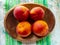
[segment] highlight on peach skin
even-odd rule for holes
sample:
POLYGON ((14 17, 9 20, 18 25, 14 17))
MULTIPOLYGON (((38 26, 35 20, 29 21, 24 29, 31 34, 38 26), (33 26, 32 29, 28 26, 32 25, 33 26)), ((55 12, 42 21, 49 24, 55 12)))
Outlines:
POLYGON ((23 6, 17 6, 16 8, 15 6, 13 13, 15 18, 20 21, 24 21, 27 20, 29 13, 29 9, 27 7, 23 6))
POLYGON ((46 36, 48 34, 49 30, 48 24, 44 21, 43 20, 39 20, 35 22, 34 23, 32 27, 33 27, 33 33, 38 36, 46 36))
POLYGON ((29 22, 25 21, 26 22, 21 22, 17 25, 16 30, 17 34, 18 34, 22 37, 26 37, 30 35, 31 33, 31 24, 29 22))
POLYGON ((31 9, 30 14, 31 18, 34 20, 40 20, 44 18, 44 14, 45 14, 44 10, 40 7, 35 7, 31 9))

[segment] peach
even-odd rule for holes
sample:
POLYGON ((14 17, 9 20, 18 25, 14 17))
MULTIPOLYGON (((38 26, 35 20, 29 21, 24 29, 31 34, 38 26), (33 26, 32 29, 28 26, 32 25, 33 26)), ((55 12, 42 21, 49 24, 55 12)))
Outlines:
POLYGON ((17 34, 18 34, 22 37, 26 37, 30 35, 31 33, 31 24, 29 22, 25 21, 23 22, 21 22, 17 25, 16 30, 17 34))
POLYGON ((48 32, 49 28, 48 25, 45 21, 41 20, 39 20, 35 22, 34 23, 32 27, 33 33, 38 36, 46 36, 47 35, 49 31, 48 32))
POLYGON ((24 21, 27 20, 29 13, 29 9, 27 7, 23 6, 17 6, 16 8, 15 6, 13 13, 15 18, 20 21, 24 21))
POLYGON ((44 16, 45 12, 44 12, 43 8, 39 7, 35 7, 31 9, 30 14, 31 18, 34 20, 40 20, 44 18, 44 16))

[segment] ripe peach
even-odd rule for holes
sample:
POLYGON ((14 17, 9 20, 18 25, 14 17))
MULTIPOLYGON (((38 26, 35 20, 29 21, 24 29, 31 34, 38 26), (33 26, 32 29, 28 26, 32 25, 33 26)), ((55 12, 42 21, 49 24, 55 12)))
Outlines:
POLYGON ((29 13, 29 9, 27 7, 23 6, 19 6, 15 7, 15 8, 13 12, 14 16, 17 20, 22 21, 27 20, 29 13))
POLYGON ((44 10, 40 7, 36 7, 32 8, 32 10, 30 11, 30 15, 33 20, 39 20, 44 18, 44 14, 45 14, 44 10))
POLYGON ((17 34, 18 34, 22 37, 26 37, 30 35, 31 33, 31 24, 29 22, 25 21, 26 22, 21 22, 17 25, 16 30, 17 34))
POLYGON ((47 35, 49 31, 47 30, 49 30, 48 25, 45 21, 41 20, 36 21, 33 25, 33 33, 38 36, 46 36, 47 35))

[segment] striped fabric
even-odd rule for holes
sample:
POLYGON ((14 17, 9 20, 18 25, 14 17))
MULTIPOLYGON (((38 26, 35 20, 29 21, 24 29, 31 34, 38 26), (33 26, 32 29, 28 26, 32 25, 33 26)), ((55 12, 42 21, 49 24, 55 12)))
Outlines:
MULTIPOLYGON (((48 36, 43 39, 36 42, 37 45, 51 45, 50 36, 49 34, 48 36)), ((37 0, 39 1, 35 0, 33 1, 36 3, 41 4, 47 7, 48 7, 47 0, 37 0)))
MULTIPOLYGON (((21 45, 22 43, 23 42, 19 42, 14 39, 6 32, 6 45, 21 45)), ((15 5, 19 4, 20 2, 20 0, 6 0, 5 5, 5 10, 6 12, 15 5)))
MULTIPOLYGON (((48 0, 2 0, 3 3, 2 5, 4 6, 2 8, 0 3, 0 10, 2 10, 0 11, 0 31, 1 33, 0 33, 0 45, 60 45, 60 39, 59 38, 60 38, 60 36, 59 35, 60 33, 59 32, 60 32, 59 27, 60 27, 60 3, 59 2, 60 2, 60 0, 50 0, 48 1, 48 0), (41 4, 51 9, 54 14, 54 15, 57 21, 56 21, 56 27, 54 28, 55 31, 53 31, 54 32, 42 39, 38 41, 36 41, 35 43, 27 43, 25 44, 26 43, 18 42, 17 40, 13 39, 5 30, 3 25, 3 19, 4 19, 4 16, 3 15, 5 15, 5 13, 7 13, 9 9, 12 8, 15 5, 19 4, 19 3, 29 3, 30 2, 30 3, 37 3, 37 4, 41 4), (3 12, 5 12, 3 13, 3 12), (57 16, 57 15, 59 15, 57 16), (51 3, 50 3, 51 2, 51 3), (4 9, 3 8, 4 8, 4 9), (58 30, 58 31, 57 31, 58 30), (59 38, 58 37, 59 37, 59 38)), ((1 2, 0 2, 1 3, 1 2)))
MULTIPOLYGON (((11 8, 15 5, 20 3, 20 0, 6 0, 6 3, 5 3, 5 8, 7 12, 11 8)), ((19 45, 20 44, 21 45, 22 44, 22 42, 19 42, 11 38, 6 32, 6 45, 9 45, 10 44, 10 45, 16 45, 17 42, 17 45, 19 45)), ((50 35, 47 36, 47 37, 45 37, 45 38, 36 42, 37 45, 50 45, 50 35)), ((47 4, 47 0, 34 0, 34 3, 42 4, 45 5, 47 7, 49 5, 47 4)), ((30 2, 27 0, 26 1, 24 0, 26 3, 27 1, 30 2)), ((23 0, 22 0, 23 1, 23 0)))

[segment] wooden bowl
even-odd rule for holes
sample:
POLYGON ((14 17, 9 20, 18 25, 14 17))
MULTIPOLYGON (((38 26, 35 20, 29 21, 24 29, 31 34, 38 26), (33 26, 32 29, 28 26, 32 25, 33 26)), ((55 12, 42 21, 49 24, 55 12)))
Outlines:
MULTIPOLYGON (((13 13, 13 11, 16 6, 14 7, 13 8, 9 10, 4 19, 4 25, 6 30, 9 34, 11 36, 15 39, 19 40, 17 41, 26 42, 34 42, 42 38, 44 37, 38 37, 33 34, 32 33, 29 37, 25 38, 20 37, 16 32, 16 26, 18 23, 18 21, 14 18, 13 13)), ((31 4, 26 3, 28 4, 18 4, 21 5, 25 6, 31 10, 33 7, 38 7, 38 6, 43 8, 45 11, 45 16, 43 20, 45 20, 47 23, 49 27, 49 33, 52 31, 55 25, 55 19, 53 13, 47 8, 41 5, 37 4, 29 3, 31 4)))

